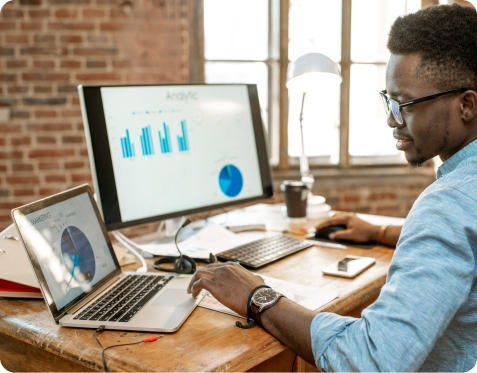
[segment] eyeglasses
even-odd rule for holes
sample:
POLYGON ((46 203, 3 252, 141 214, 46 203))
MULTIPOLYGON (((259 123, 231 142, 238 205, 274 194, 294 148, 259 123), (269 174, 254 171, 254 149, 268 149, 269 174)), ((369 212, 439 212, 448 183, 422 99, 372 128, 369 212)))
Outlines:
POLYGON ((430 95, 406 101, 399 102, 390 98, 387 94, 387 90, 380 91, 379 94, 383 102, 385 111, 388 116, 391 111, 395 119, 398 124, 403 124, 403 120, 401 110, 404 107, 427 101, 432 100, 446 94, 453 92, 464 92, 470 88, 459 88, 445 91, 430 95))

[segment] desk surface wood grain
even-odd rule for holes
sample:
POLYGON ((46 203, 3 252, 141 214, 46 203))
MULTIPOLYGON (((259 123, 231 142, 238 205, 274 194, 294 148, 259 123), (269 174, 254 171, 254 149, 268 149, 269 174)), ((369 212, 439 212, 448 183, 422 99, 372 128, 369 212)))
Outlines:
MULTIPOLYGON (((110 371, 247 371, 286 351, 286 347, 260 327, 244 330, 235 327, 236 317, 197 307, 178 332, 165 334, 156 342, 116 348, 107 351, 107 364, 110 371)), ((393 249, 382 247, 376 247, 370 250, 353 249, 339 250, 314 246, 264 268, 259 273, 304 285, 340 291, 340 297, 316 311, 346 314, 376 296, 384 283, 393 253, 393 249), (377 263, 354 279, 347 279, 323 275, 320 270, 348 254, 376 257, 377 263)), ((92 336, 93 329, 62 328, 55 324, 44 302, 39 300, 0 298, 0 341, 13 340, 35 346, 38 350, 54 354, 77 364, 86 370, 104 370, 101 358, 101 350, 92 336)), ((109 331, 104 331, 98 336, 103 346, 140 341, 153 333, 109 331)), ((124 270, 134 270, 139 265, 129 265, 124 270)))

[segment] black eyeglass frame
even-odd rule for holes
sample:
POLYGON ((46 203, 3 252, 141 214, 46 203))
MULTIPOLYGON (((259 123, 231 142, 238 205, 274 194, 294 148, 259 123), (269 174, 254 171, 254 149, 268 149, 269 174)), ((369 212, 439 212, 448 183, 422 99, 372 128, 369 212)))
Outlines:
POLYGON ((391 111, 396 120, 400 125, 402 122, 400 123, 394 114, 393 110, 389 106, 389 102, 392 101, 396 102, 398 104, 399 112, 401 112, 401 108, 427 101, 432 100, 446 94, 459 91, 460 92, 464 92, 472 88, 459 88, 455 89, 449 90, 433 94, 413 99, 401 102, 392 99, 387 95, 387 91, 385 90, 378 92, 383 99, 384 97, 385 109, 388 116, 391 111))

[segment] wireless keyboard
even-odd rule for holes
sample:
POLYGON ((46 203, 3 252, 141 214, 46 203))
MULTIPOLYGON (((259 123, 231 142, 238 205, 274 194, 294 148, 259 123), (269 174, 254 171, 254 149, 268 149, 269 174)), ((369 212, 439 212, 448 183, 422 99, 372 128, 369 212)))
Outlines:
POLYGON ((287 256, 307 248, 313 246, 313 243, 296 239, 286 236, 280 236, 276 236, 266 237, 217 254, 217 259, 224 261, 233 261, 238 262, 245 267, 250 268, 260 268, 287 256))

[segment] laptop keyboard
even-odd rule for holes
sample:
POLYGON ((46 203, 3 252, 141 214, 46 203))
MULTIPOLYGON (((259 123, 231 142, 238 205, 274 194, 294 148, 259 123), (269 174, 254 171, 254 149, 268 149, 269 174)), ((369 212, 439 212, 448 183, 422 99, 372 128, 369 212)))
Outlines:
POLYGON ((291 254, 295 253, 306 248, 313 246, 313 243, 311 243, 286 236, 272 236, 257 240, 251 242, 217 254, 217 258, 218 258, 224 261, 233 261, 238 262, 242 265, 249 268, 259 268, 269 264, 291 254))
POLYGON ((90 304, 80 313, 73 319, 97 321, 118 322, 129 322, 139 310, 167 284, 174 276, 167 278, 163 276, 147 275, 128 275, 117 285, 90 304))

